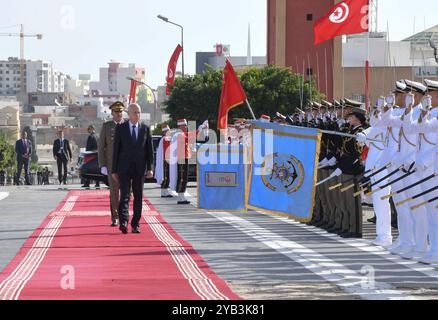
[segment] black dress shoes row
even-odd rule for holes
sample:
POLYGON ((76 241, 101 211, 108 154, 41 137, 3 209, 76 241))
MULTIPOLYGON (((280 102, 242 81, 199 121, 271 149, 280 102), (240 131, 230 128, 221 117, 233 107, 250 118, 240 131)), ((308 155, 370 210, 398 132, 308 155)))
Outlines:
MULTIPOLYGON (((123 235, 124 234, 128 234, 128 225, 125 221, 125 223, 120 224, 119 228, 123 235)), ((141 232, 140 226, 133 226, 132 229, 132 233, 135 234, 140 234, 141 232)))
POLYGON ((358 238, 362 238, 362 233, 350 232, 345 232, 340 234, 339 233, 340 237, 347 239, 358 238))

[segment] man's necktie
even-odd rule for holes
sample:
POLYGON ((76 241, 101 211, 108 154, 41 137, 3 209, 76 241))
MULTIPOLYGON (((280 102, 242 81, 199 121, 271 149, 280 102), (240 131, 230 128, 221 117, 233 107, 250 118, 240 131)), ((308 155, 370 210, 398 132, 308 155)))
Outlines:
POLYGON ((135 144, 137 141, 136 128, 135 124, 132 128, 132 139, 135 144))

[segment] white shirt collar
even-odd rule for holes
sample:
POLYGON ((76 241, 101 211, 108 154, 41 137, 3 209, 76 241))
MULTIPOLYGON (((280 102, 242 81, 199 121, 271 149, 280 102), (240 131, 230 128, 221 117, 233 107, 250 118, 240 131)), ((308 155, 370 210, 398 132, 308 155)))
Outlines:
POLYGON ((139 123, 135 124, 134 124, 130 121, 129 120, 129 125, 131 130, 133 129, 131 128, 135 125, 138 130, 139 127, 139 123))

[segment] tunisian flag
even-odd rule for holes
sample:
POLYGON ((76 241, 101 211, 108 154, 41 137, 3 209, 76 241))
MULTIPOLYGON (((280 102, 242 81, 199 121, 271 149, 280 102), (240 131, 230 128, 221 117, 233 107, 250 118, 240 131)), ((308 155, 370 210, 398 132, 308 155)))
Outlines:
POLYGON ((241 104, 248 99, 235 72, 229 60, 227 59, 223 78, 219 112, 218 121, 218 129, 227 129, 228 125, 228 112, 235 107, 241 104))
POLYGON ((137 95, 137 82, 135 80, 131 80, 130 94, 129 101, 130 104, 135 103, 136 103, 137 95))
POLYGON ((180 55, 183 50, 182 46, 178 44, 178 45, 173 53, 168 65, 166 81, 167 82, 166 95, 170 96, 171 91, 170 89, 173 84, 174 84, 175 78, 175 74, 178 60, 180 55))
POLYGON ((317 45, 333 38, 339 35, 343 35, 361 33, 369 31, 369 0, 345 0, 333 6, 325 16, 316 22, 314 26, 315 40, 315 45, 317 45))

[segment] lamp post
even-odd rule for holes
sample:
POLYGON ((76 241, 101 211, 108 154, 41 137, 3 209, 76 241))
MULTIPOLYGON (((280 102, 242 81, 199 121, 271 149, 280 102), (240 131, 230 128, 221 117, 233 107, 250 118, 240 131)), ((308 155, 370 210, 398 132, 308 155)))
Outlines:
POLYGON ((183 47, 182 56, 182 77, 186 76, 185 75, 184 68, 184 50, 185 52, 184 43, 184 30, 183 26, 180 25, 171 21, 166 17, 161 15, 159 15, 156 17, 165 22, 176 26, 180 28, 181 28, 181 46, 183 47))
POLYGON ((159 106, 158 105, 158 96, 157 89, 154 89, 146 83, 142 81, 137 80, 131 77, 127 77, 127 80, 134 81, 139 84, 146 86, 147 88, 151 90, 154 96, 154 107, 153 118, 151 118, 151 125, 155 126, 156 120, 157 111, 159 106))

